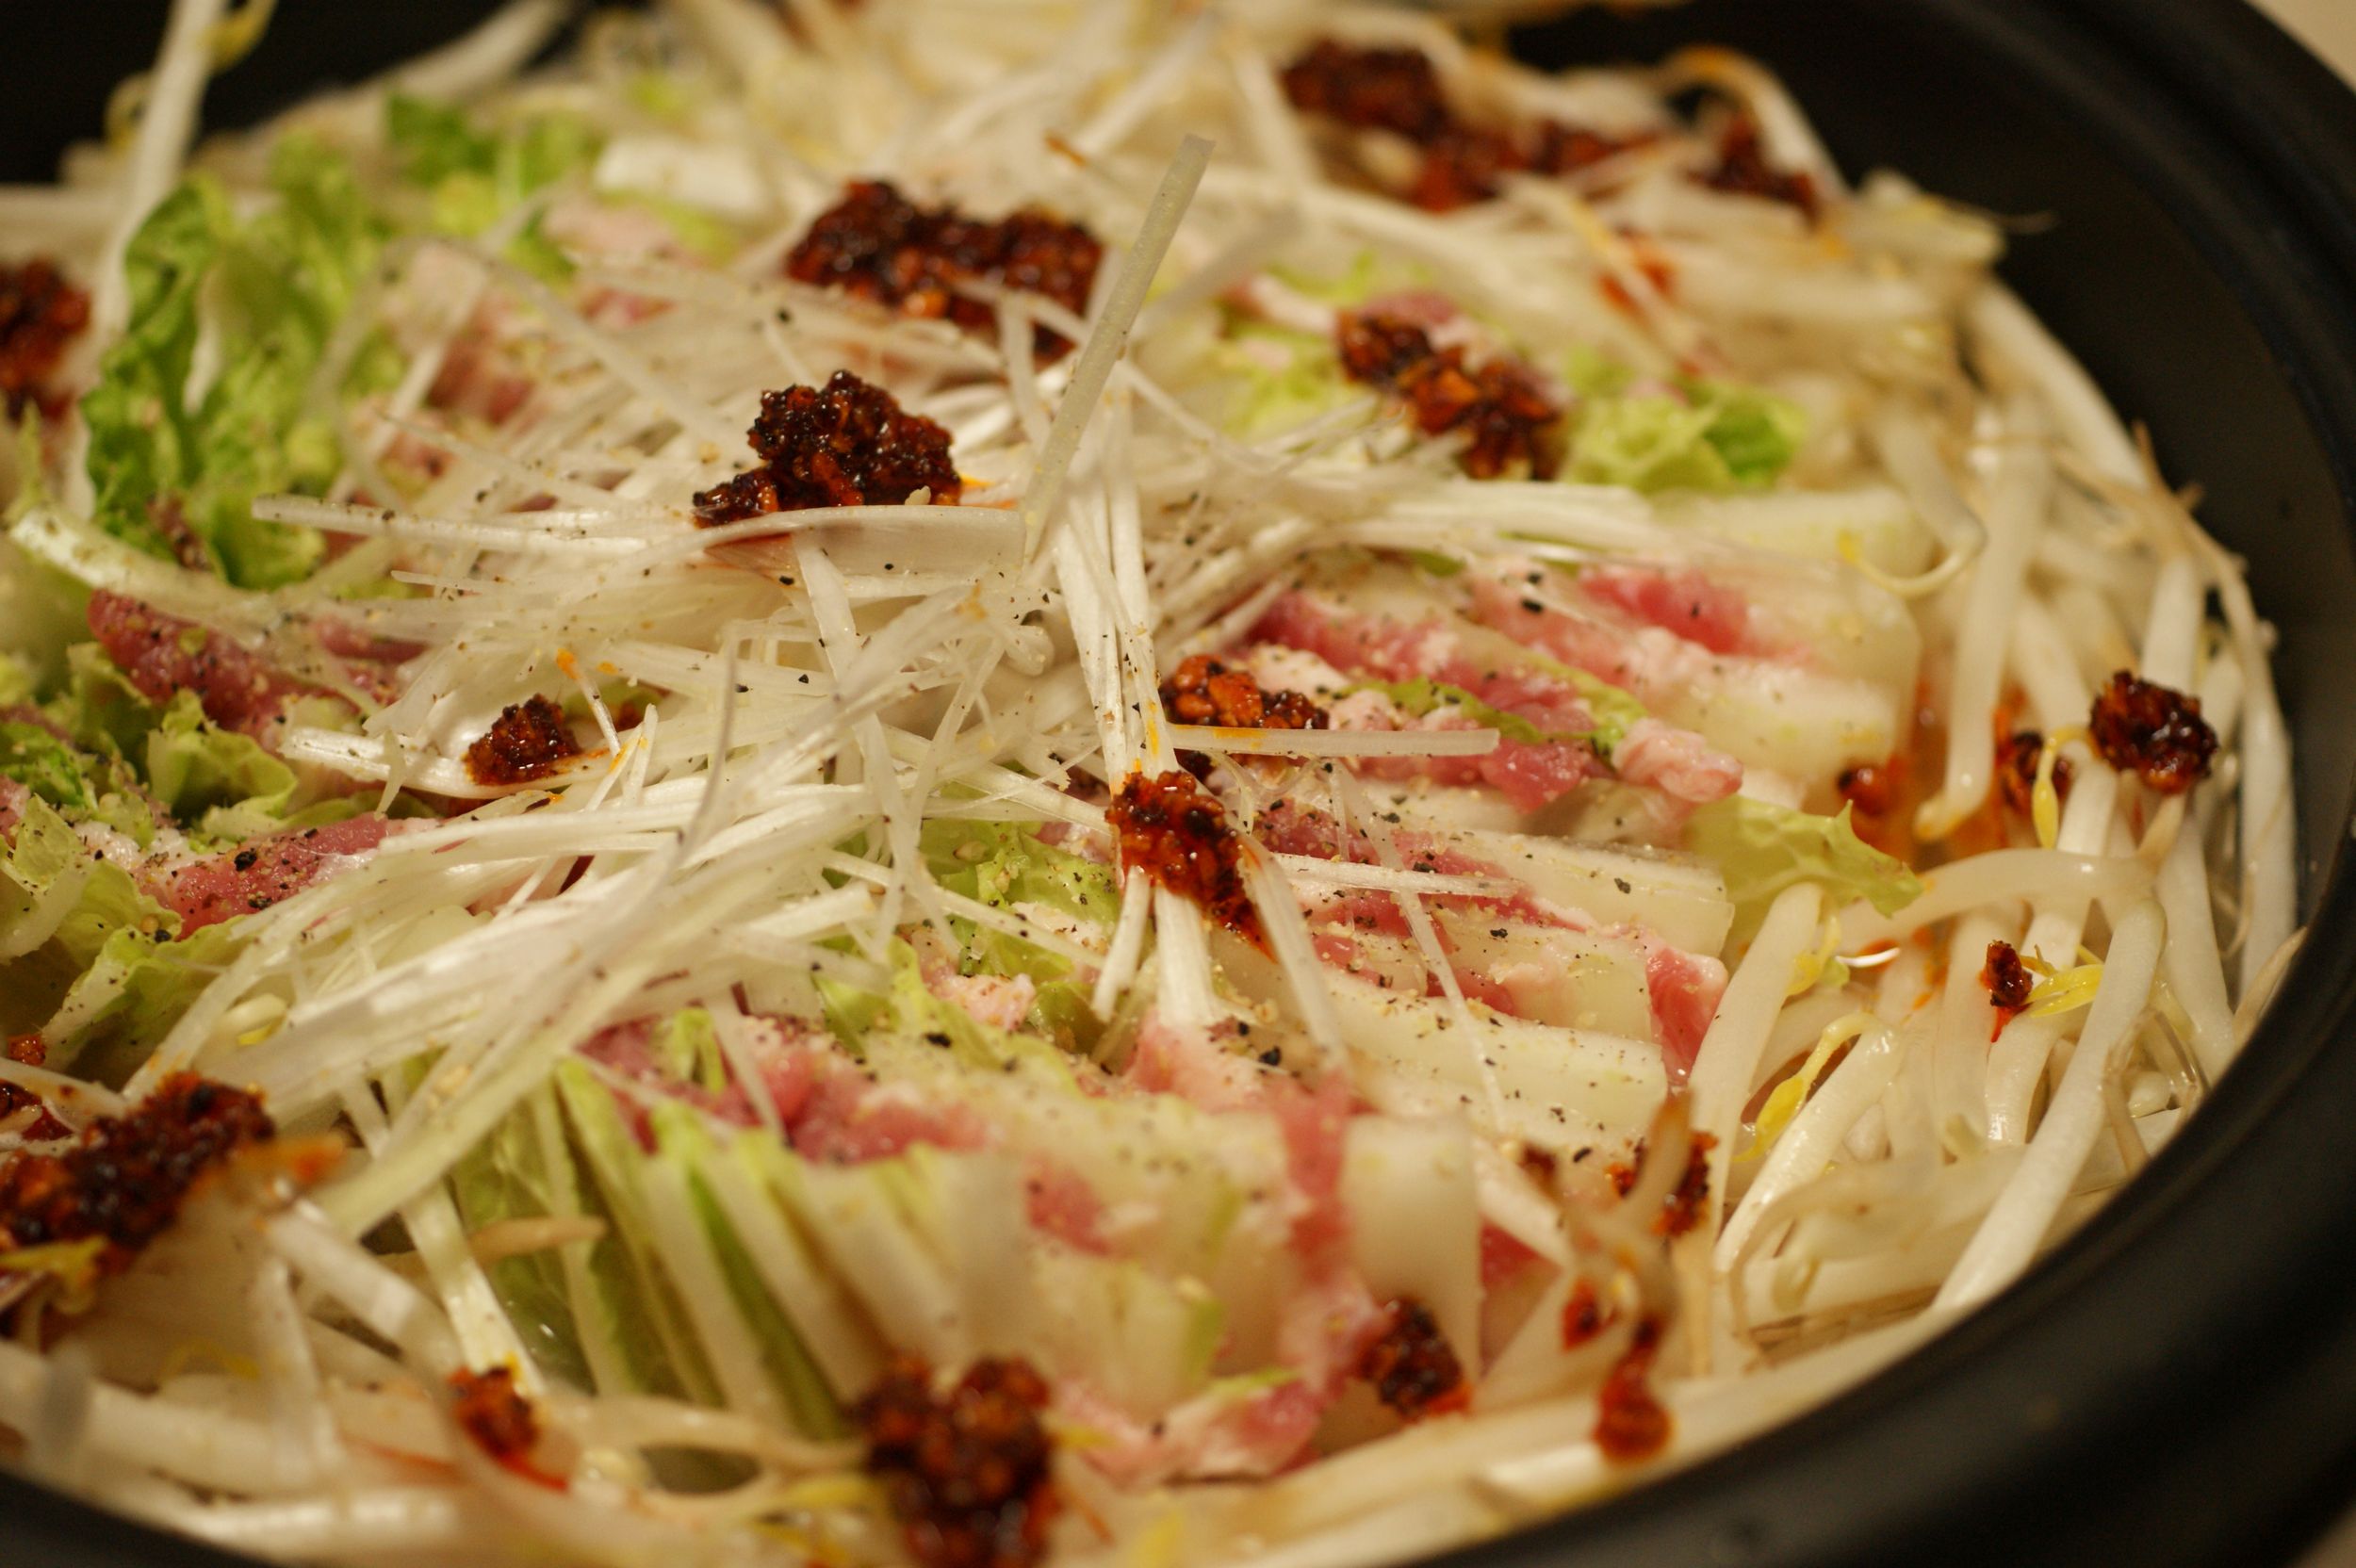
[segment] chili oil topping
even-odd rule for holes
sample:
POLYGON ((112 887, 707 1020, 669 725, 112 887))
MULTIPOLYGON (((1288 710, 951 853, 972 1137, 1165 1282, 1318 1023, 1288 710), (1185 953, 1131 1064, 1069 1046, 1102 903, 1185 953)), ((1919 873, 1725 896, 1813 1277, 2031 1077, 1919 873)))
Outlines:
POLYGON ((1998 1034, 2010 1020, 2027 1008, 2036 980, 2013 944, 2000 939, 1989 942, 1980 978, 1997 1013, 1995 1030, 1998 1034))
POLYGON ((838 507, 901 504, 919 491, 927 491, 932 504, 957 505, 961 491, 946 429, 929 418, 908 413, 890 394, 846 370, 837 370, 822 389, 800 385, 766 393, 747 438, 762 465, 693 497, 697 522, 708 527, 776 513, 838 507))
POLYGON ((882 1481, 909 1549, 922 1568, 1026 1568, 1039 1560, 1060 1502, 1051 1474, 1052 1444, 1039 1417, 1050 1396, 1046 1380, 1023 1359, 984 1359, 943 1393, 922 1362, 902 1356, 852 1411, 852 1422, 866 1446, 866 1468, 882 1481))
POLYGON ((2138 776, 2149 788, 2163 794, 2180 794, 2206 776, 2219 743, 2217 734, 2201 716, 2199 699, 2119 670, 2094 699, 2088 728, 2098 753, 2116 769, 2138 776))
POLYGON ((1150 778, 1142 773, 1132 774, 1116 796, 1106 817, 1117 837, 1122 866, 1142 869, 1154 883, 1193 902, 1219 923, 1255 941, 1261 940, 1261 923, 1244 884, 1239 839, 1227 819, 1225 807, 1189 773, 1170 769, 1150 778))
MULTIPOLYGON (((1082 226, 1027 207, 996 220, 973 220, 950 207, 921 207, 885 181, 852 183, 842 201, 820 216, 786 258, 786 275, 805 284, 837 288, 911 317, 949 319, 969 331, 989 330, 997 318, 993 305, 959 288, 974 279, 1041 296, 1075 315, 1083 314, 1103 253, 1103 245, 1082 226)), ((1069 339, 1043 325, 1035 331, 1036 351, 1044 361, 1059 357, 1072 347, 1069 339)))
POLYGON ((1469 1405, 1470 1394, 1459 1361, 1428 1305, 1415 1298, 1399 1298, 1386 1305, 1382 1331, 1369 1343, 1358 1364, 1358 1375, 1371 1384, 1382 1403, 1410 1420, 1462 1410, 1469 1405))
POLYGON ((237 1149, 274 1138, 275 1127, 257 1096, 188 1072, 167 1077, 153 1093, 119 1116, 100 1118, 86 1127, 74 1146, 58 1153, 18 1152, 0 1166, 0 1235, 11 1250, 96 1239, 102 1243, 96 1259, 100 1273, 119 1272, 174 1221, 191 1189, 237 1149))
POLYGON ((547 695, 535 694, 525 701, 508 706, 486 732, 468 746, 465 760, 467 774, 476 783, 487 786, 510 786, 547 777, 581 752, 560 706, 547 695))
POLYGON ((44 417, 54 417, 64 411, 64 399, 50 385, 69 346, 89 323, 90 296, 68 282, 52 261, 37 257, 16 265, 0 265, 0 399, 10 420, 20 418, 28 408, 38 408, 44 417))
POLYGON ((1509 359, 1497 358, 1468 368, 1462 348, 1437 349, 1422 326, 1382 313, 1344 312, 1337 320, 1336 336, 1342 368, 1350 379, 1387 391, 1404 401, 1415 429, 1432 437, 1461 433, 1469 437, 1458 460, 1464 472, 1477 479, 1496 479, 1518 468, 1533 479, 1552 479, 1562 462, 1562 411, 1530 370, 1509 359))

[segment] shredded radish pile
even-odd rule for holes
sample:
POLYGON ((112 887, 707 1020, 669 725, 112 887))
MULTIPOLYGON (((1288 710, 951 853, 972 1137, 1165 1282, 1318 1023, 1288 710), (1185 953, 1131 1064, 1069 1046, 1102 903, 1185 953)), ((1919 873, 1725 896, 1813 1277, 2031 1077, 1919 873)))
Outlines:
POLYGON ((205 78, 248 45, 269 7, 181 0, 135 119, 54 188, 0 191, 11 236, 87 290, 87 323, 24 418, 0 586, 0 1442, 39 1477, 171 1528, 273 1560, 493 1563, 1350 1564, 1407 1559, 1511 1529, 1738 1441, 1854 1383, 2004 1287, 2168 1141, 2247 1038, 2297 939, 2288 742, 2246 585, 2085 374, 1995 277, 1999 228, 1884 172, 1852 186, 1773 77, 1726 52, 1540 76, 1405 8, 1087 0, 684 0, 595 19, 547 66, 566 7, 521 0, 444 52, 237 137, 194 138, 205 78), (26 1180, 186 1073, 258 1093, 278 1134, 197 1170, 155 1236, 28 1218, 26 1180), (900 239, 821 246, 869 181, 896 191, 900 239), (889 395, 891 433, 802 442, 859 385, 889 395))

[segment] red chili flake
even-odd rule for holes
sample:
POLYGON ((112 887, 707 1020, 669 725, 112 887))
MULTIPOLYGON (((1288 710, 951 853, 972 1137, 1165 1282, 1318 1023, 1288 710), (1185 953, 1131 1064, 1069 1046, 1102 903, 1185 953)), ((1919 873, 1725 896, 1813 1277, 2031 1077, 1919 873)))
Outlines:
POLYGON ((1592 1282, 1582 1278, 1576 1282, 1564 1304, 1562 1319, 1562 1339, 1564 1349, 1574 1349, 1595 1339, 1617 1319, 1617 1309, 1607 1305, 1592 1282))
MULTIPOLYGON (((1007 288, 1039 295, 1059 304, 1076 317, 1085 313, 1104 248, 1086 229, 1035 209, 1023 209, 993 224, 995 253, 987 270, 1007 288)), ((1059 335, 1041 326, 1035 333, 1035 352, 1051 361, 1068 351, 1072 345, 1059 335)))
POLYGON ((1992 1041, 2010 1021, 2027 1008, 2035 979, 2011 943, 2000 939, 1989 942, 1979 981, 1988 990, 1997 1014, 1990 1037, 1992 1041))
POLYGON ((43 1100, 33 1090, 13 1083, 0 1082, 0 1128, 13 1133, 27 1142, 47 1142, 68 1136, 72 1130, 53 1114, 43 1100))
POLYGON ((502 1364, 482 1373, 462 1369, 450 1375, 449 1381, 456 1396, 451 1413, 461 1428, 479 1447, 508 1471, 545 1486, 564 1491, 565 1480, 540 1468, 531 1457, 542 1435, 537 1412, 516 1384, 515 1369, 502 1364))
MULTIPOLYGON (((1640 235, 1627 234, 1631 261, 1636 271, 1647 280, 1656 294, 1665 300, 1674 298, 1676 290, 1676 269, 1672 261, 1640 235)), ((1599 277, 1597 286, 1606 300, 1626 314, 1633 316, 1638 313, 1638 302, 1634 294, 1619 276, 1606 272, 1599 277)))
POLYGON ((1520 1153, 1519 1165, 1534 1179, 1550 1187, 1557 1184, 1561 1161, 1555 1152, 1535 1146, 1525 1146, 1520 1153))
POLYGON ((1841 773, 1835 784, 1841 798, 1850 806, 1853 829, 1867 845, 1905 858, 1909 858, 1912 847, 1906 788, 1910 768, 1906 755, 1898 752, 1882 763, 1863 763, 1841 773))
POLYGON ((1429 211, 1445 212, 1489 199, 1498 192, 1503 175, 1528 167, 1523 154, 1507 133, 1458 122, 1429 141, 1408 197, 1417 205, 1429 211))
POLYGON ((1469 1407, 1470 1392, 1458 1359, 1428 1306, 1415 1298, 1399 1298, 1386 1306, 1383 1329, 1360 1356, 1356 1375, 1372 1384, 1381 1402, 1411 1421, 1432 1415, 1460 1412, 1469 1407))
POLYGON ((544 694, 534 694, 524 702, 508 706, 486 732, 470 744, 464 758, 467 774, 475 783, 489 786, 514 785, 545 777, 581 752, 558 704, 544 694))
POLYGON ((1336 321, 1336 346, 1341 368, 1351 380, 1398 392, 1439 356, 1424 328, 1413 322, 1386 314, 1346 312, 1336 321))
POLYGON ((1503 358, 1468 369, 1461 348, 1436 349, 1422 327, 1381 313, 1342 312, 1336 321, 1337 351, 1344 372, 1353 380, 1392 392, 1406 401, 1418 430, 1431 437, 1462 431, 1471 437, 1458 461, 1467 474, 1480 479, 1497 478, 1516 465, 1525 465, 1532 479, 1551 479, 1560 466, 1560 411, 1528 368, 1503 358))
MULTIPOLYGON (((2004 805, 2025 819, 2034 817, 2034 789, 2045 738, 2037 729, 2019 729, 1998 739, 1996 756, 1996 776, 2004 805)), ((2068 758, 2056 757, 2052 776, 2059 799, 2066 800, 2073 775, 2068 758)))
POLYGON ((1657 1456, 1667 1445, 1673 1421, 1648 1386, 1649 1372, 1658 1355, 1661 1326, 1658 1317, 1646 1316, 1639 1321, 1629 1348, 1613 1365, 1598 1392, 1598 1410, 1592 1435, 1608 1461, 1630 1464, 1657 1456))
POLYGON ((1150 778, 1141 772, 1130 774, 1113 800, 1106 816, 1117 837, 1122 867, 1142 869, 1154 883, 1194 902, 1219 923, 1259 944, 1265 940, 1258 915, 1245 888, 1239 841, 1219 801, 1184 770, 1169 770, 1150 778))
MULTIPOLYGON (((835 287, 912 317, 948 319, 970 331, 994 330, 995 307, 958 292, 959 284, 980 278, 1047 298, 1076 315, 1084 311, 1103 253, 1102 244, 1084 228, 1036 209, 1023 209, 996 221, 969 219, 950 207, 922 208, 885 182, 854 182, 838 204, 820 216, 785 260, 786 275, 809 285, 835 287)), ((1035 351, 1045 360, 1059 357, 1073 346, 1060 335, 1041 326, 1035 333, 1035 351)))
POLYGON ((0 265, 0 398, 11 421, 21 417, 27 407, 37 407, 46 419, 63 413, 66 400, 46 386, 70 343, 89 324, 90 296, 68 282, 50 260, 36 258, 15 266, 0 265))
POLYGON ((931 504, 956 505, 962 486, 950 454, 949 432, 931 419, 906 412, 890 394, 846 370, 837 370, 823 390, 802 385, 764 392, 760 415, 748 432, 749 444, 763 464, 693 497, 698 525, 714 526, 777 513, 846 506, 900 504, 919 490, 929 490, 931 504))
POLYGON ((866 1468, 883 1482, 891 1507, 903 1527, 907 1545, 922 1568, 1027 1568, 1043 1556, 1047 1528, 1060 1507, 1050 1471, 1051 1441, 1039 1417, 1048 1401, 1047 1383, 1026 1361, 990 1358, 975 1363, 953 1388, 940 1394, 923 1363, 903 1355, 852 1409, 852 1422, 867 1445, 866 1468))
POLYGON ((2089 727, 2096 750, 2113 768, 2136 774, 2152 790, 2167 794, 2183 793, 2207 775, 2219 741, 2201 714, 2198 699, 2119 670, 2093 701, 2089 727))
POLYGON ((1526 140, 1504 129, 1476 123, 1460 117, 1447 101, 1437 71, 1427 57, 1415 49, 1354 47, 1328 39, 1319 41, 1284 69, 1281 81, 1293 106, 1353 128, 1391 132, 1419 145, 1425 153, 1406 197, 1432 212, 1450 210, 1496 196, 1504 174, 1524 170, 1552 176, 1578 172, 1658 138, 1650 131, 1621 139, 1549 118, 1526 140))
POLYGON ((1356 128, 1388 130, 1420 143, 1429 143, 1445 134, 1455 122, 1432 62, 1418 50, 1397 48, 1358 48, 1324 38, 1284 68, 1281 79, 1288 100, 1297 108, 1356 128))
POLYGON ((46 1047, 42 1037, 38 1032, 10 1036, 6 1039, 5 1054, 8 1060, 24 1065, 37 1067, 44 1065, 46 1058, 46 1047))
POLYGON ((1541 122, 1529 157, 1529 166, 1534 172, 1554 175, 1580 172, 1611 158, 1657 141, 1657 134, 1646 131, 1625 137, 1616 137, 1550 118, 1541 122))
MULTIPOLYGON (((1681 1235, 1697 1223, 1708 1194, 1709 1179, 1708 1154, 1717 1142, 1713 1135, 1696 1132, 1689 1141, 1686 1165, 1676 1187, 1663 1199, 1661 1210, 1651 1224, 1655 1233, 1670 1237, 1681 1235)), ((1633 1146, 1628 1162, 1612 1161, 1605 1168, 1605 1174, 1618 1196, 1625 1199, 1634 1189, 1648 1157, 1647 1141, 1641 1139, 1633 1146)))
POLYGON ((1653 1219, 1655 1233, 1673 1238, 1689 1233, 1700 1219, 1709 1192, 1709 1152, 1717 1143, 1713 1135, 1696 1132, 1690 1139, 1686 1165, 1677 1185, 1663 1200, 1661 1214, 1653 1219))
POLYGON ((274 1126, 256 1095, 184 1072, 169 1077, 149 1096, 118 1117, 101 1118, 85 1128, 74 1146, 57 1154, 17 1152, 0 1166, 0 1238, 9 1250, 104 1237, 98 1267, 108 1274, 127 1267, 138 1252, 172 1223, 192 1185, 234 1151, 275 1137, 274 1126))
POLYGON ((1768 161, 1758 122, 1745 114, 1730 118, 1721 133, 1715 166, 1693 177, 1700 184, 1718 190, 1761 198, 1796 207, 1812 222, 1819 217, 1820 198, 1811 175, 1777 169, 1768 161))
POLYGON ((1852 767, 1840 774, 1837 782, 1837 790, 1842 799, 1853 807, 1857 815, 1874 817, 1886 815, 1894 804, 1894 783, 1890 771, 1879 765, 1867 763, 1852 767))
POLYGON ((1525 466, 1533 480, 1552 479, 1561 462, 1558 423, 1561 413, 1530 372, 1517 364, 1496 359, 1468 372, 1458 369, 1419 379, 1408 393, 1419 428, 1429 434, 1462 430, 1471 436, 1458 461, 1467 474, 1478 479, 1498 478, 1513 466, 1525 466))

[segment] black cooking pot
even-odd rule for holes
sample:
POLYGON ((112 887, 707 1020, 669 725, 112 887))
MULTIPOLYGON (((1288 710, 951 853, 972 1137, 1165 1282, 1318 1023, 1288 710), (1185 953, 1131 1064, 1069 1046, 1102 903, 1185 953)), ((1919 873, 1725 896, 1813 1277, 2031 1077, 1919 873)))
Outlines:
MULTIPOLYGON (((2256 1564, 2287 1560, 2356 1493, 2356 887, 2343 866, 2356 755, 2356 95, 2239 0, 1705 0, 1637 22, 1596 13, 1520 34, 1517 49, 1540 65, 1652 57, 1703 38, 1753 51, 1783 73, 1849 169, 1887 165, 1988 210, 2053 219, 2019 239, 2005 273, 2132 417, 2150 423, 2172 478, 2204 486, 2206 522, 2248 561, 2259 604, 2282 630, 2276 669, 2296 744, 2310 939, 2266 1024, 2201 1113, 2140 1178, 2017 1286, 1922 1351, 1813 1413, 1723 1456, 1584 1512, 1451 1557, 1451 1568, 1574 1563, 1686 1568, 1786 1565, 2256 1564)), ((93 133, 106 89, 152 49, 163 6, 108 0, 9 8, 10 64, 0 102, 0 172, 43 178, 64 139, 93 133)), ((447 38, 489 7, 454 0, 367 7, 287 0, 260 53, 224 76, 209 100, 221 123, 253 118, 330 80, 363 74, 447 38)), ((0 1475, 0 1561, 64 1568, 232 1568, 232 1562, 0 1475)))

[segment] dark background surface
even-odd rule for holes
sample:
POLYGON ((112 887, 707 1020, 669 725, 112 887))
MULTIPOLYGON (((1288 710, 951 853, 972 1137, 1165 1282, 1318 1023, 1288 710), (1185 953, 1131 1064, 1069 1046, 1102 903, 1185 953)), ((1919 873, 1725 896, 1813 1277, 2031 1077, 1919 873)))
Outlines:
MULTIPOLYGON (((58 153, 67 143, 101 135, 108 95, 123 77, 145 68, 160 43, 169 0, 0 0, 0 29, 7 41, 0 58, 0 181, 41 181, 56 177, 58 153)), ((249 124, 320 88, 357 81, 450 41, 496 8, 480 0, 281 0, 264 39, 253 54, 215 79, 205 98, 208 125, 249 124)))
MULTIPOLYGON (((1920 1355, 1792 1427, 1591 1511, 1462 1556, 1465 1568, 1571 1563, 1645 1565, 2233 1564, 2282 1561, 2346 1501, 2356 1479, 2356 892, 2325 876, 2344 840, 2356 745, 2356 585, 2346 497, 2356 497, 2356 98, 2235 0, 1703 0, 1686 11, 1632 22, 1600 14, 1524 35, 1521 47, 1539 63, 1648 57, 1705 36, 1758 52, 1784 74, 1851 172, 1889 164, 1939 190, 2003 213, 2051 215, 2051 228, 2020 239, 2006 274, 2107 386, 2123 414, 2151 422, 2171 479, 2203 484, 2209 526, 2249 559, 2261 608, 2283 629, 2277 669, 2299 753, 2302 840, 2318 931, 2268 1025, 2184 1137, 2129 1191, 2017 1288, 1920 1355)), ((43 177, 64 139, 95 132, 108 87, 151 52, 165 7, 143 0, 4 1, 10 48, 0 73, 0 177, 43 177)), ((207 99, 216 123, 245 122, 319 84, 355 79, 449 37, 482 4, 285 0, 268 41, 207 99)), ((144 1534, 0 1480, 0 1561, 111 1568, 179 1562, 144 1534)))

